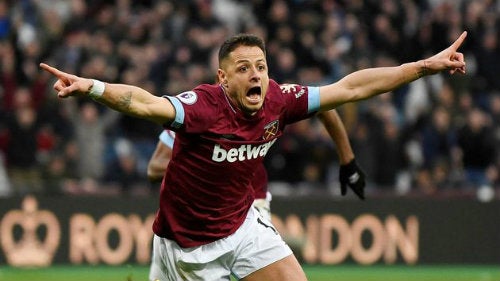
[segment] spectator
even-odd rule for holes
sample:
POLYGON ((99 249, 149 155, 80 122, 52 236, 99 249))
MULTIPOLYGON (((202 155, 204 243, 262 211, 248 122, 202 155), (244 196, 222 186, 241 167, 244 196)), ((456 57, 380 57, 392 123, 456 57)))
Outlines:
POLYGON ((495 179, 490 176, 494 173, 488 171, 495 169, 494 165, 495 163, 496 155, 493 131, 490 121, 483 111, 478 108, 473 108, 467 115, 467 123, 457 132, 458 145, 462 153, 462 162, 465 174, 466 187, 471 187, 476 189, 483 186, 491 187, 495 179))
POLYGON ((75 137, 78 154, 78 164, 77 168, 78 174, 78 178, 87 182, 90 189, 97 189, 98 182, 103 176, 105 170, 104 161, 104 155, 106 143, 106 131, 114 125, 119 115, 115 112, 110 110, 104 110, 102 114, 99 112, 98 105, 94 103, 84 102, 78 107, 75 102, 66 103, 67 107, 66 109, 70 116, 75 133, 75 137))
POLYGON ((492 29, 494 30, 487 30, 483 36, 477 52, 477 65, 478 67, 477 72, 478 78, 475 85, 479 91, 478 100, 478 105, 486 105, 488 102, 488 96, 491 91, 500 89, 500 79, 498 79, 498 73, 500 73, 500 47, 498 43, 498 39, 500 35, 499 31, 492 29))
POLYGON ((443 107, 439 107, 433 110, 431 118, 424 128, 421 135, 421 139, 424 162, 420 172, 427 173, 431 182, 430 186, 426 186, 425 190, 421 190, 425 194, 430 194, 435 193, 439 190, 443 190, 451 187, 451 177, 450 173, 455 166, 454 155, 454 151, 456 144, 456 136, 453 129, 449 112, 443 107))
POLYGON ((114 144, 114 149, 116 153, 116 157, 107 166, 104 181, 105 181, 111 184, 118 184, 118 188, 123 194, 127 195, 143 193, 145 195, 148 190, 144 174, 139 172, 138 168, 137 157, 138 159, 137 153, 134 149, 132 142, 125 139, 118 139, 114 144))
POLYGON ((456 143, 456 137, 451 129, 452 127, 450 116, 447 110, 441 106, 433 110, 431 118, 423 130, 422 139, 422 148, 424 159, 424 168, 431 169, 438 163, 442 163, 449 167, 451 167, 453 161, 452 156, 452 151, 456 143))
POLYGON ((13 112, 9 117, 7 122, 8 140, 6 147, 7 169, 11 184, 15 194, 39 193, 43 191, 43 186, 37 158, 37 135, 38 131, 37 122, 37 114, 33 107, 30 92, 25 88, 20 88, 14 93, 13 112))

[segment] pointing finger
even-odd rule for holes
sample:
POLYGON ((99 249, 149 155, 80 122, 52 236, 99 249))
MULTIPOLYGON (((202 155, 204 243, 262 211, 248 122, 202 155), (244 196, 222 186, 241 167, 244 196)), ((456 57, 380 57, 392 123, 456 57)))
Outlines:
POLYGON ((62 72, 55 68, 50 66, 49 65, 41 62, 39 66, 43 69, 58 77, 62 75, 62 72))
POLYGON ((460 36, 451 46, 452 49, 456 51, 462 44, 464 41, 467 35, 467 33, 465 30, 460 36))
POLYGON ((40 67, 48 72, 52 74, 58 78, 62 80, 66 83, 68 82, 69 74, 68 74, 57 69, 44 63, 40 63, 40 67))

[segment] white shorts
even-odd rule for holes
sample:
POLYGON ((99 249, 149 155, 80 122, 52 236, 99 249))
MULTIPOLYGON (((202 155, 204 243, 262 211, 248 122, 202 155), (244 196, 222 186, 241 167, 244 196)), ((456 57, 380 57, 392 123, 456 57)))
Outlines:
POLYGON ((270 192, 267 192, 267 194, 266 198, 263 198, 255 199, 253 205, 259 212, 263 217, 269 221, 271 221, 271 212, 270 205, 272 198, 272 196, 270 192))
POLYGON ((174 241, 154 235, 153 246, 153 252, 150 271, 149 280, 173 281, 186 280, 202 280, 207 281, 211 280, 218 281, 225 280, 229 281, 231 275, 238 279, 244 278, 251 273, 292 254, 292 252, 271 223, 261 217, 257 211, 251 208, 244 223, 236 232, 227 237, 202 246, 187 248, 182 248, 174 241))

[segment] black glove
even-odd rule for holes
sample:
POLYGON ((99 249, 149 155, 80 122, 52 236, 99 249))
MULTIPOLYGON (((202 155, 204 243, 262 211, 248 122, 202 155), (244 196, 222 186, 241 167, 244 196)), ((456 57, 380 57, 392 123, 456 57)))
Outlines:
POLYGON ((360 199, 364 200, 365 198, 364 194, 365 182, 365 174, 357 164, 354 158, 350 163, 344 165, 340 165, 339 175, 339 179, 341 186, 341 194, 344 196, 347 192, 347 186, 349 186, 360 199))

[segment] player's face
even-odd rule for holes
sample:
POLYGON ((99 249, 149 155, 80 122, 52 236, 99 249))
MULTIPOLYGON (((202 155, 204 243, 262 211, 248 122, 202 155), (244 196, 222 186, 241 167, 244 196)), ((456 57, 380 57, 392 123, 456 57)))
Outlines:
POLYGON ((229 57, 223 62, 222 67, 219 71, 219 76, 226 90, 227 94, 233 103, 235 105, 246 114, 251 115, 255 114, 262 107, 269 84, 268 68, 264 53, 259 47, 253 46, 240 46, 230 53, 229 57))

